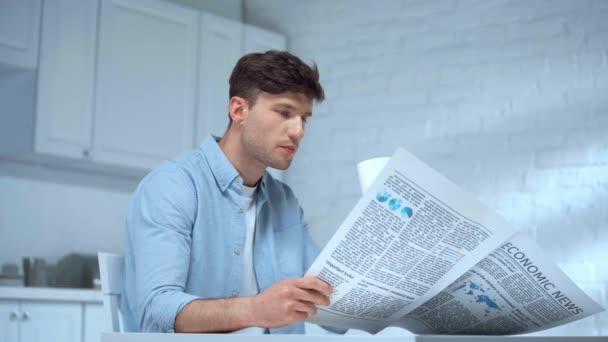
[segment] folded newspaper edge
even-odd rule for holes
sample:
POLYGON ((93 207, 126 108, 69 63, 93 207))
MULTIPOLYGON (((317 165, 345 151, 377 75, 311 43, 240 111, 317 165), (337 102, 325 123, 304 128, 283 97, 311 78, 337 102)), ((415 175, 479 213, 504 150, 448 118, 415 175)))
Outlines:
POLYGON ((389 326, 397 326, 418 334, 508 335, 535 332, 578 320, 605 310, 577 286, 550 260, 545 256, 534 242, 515 230, 501 217, 404 149, 399 148, 390 159, 378 159, 368 164, 377 171, 359 168, 360 183, 364 194, 349 214, 305 275, 319 277, 333 286, 330 306, 318 306, 318 314, 309 317, 308 322, 345 328, 354 328, 376 333, 389 326))

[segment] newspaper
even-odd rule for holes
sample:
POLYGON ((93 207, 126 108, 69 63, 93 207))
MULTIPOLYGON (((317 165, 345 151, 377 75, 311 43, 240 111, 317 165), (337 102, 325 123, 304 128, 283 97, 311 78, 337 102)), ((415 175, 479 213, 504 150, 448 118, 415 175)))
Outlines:
POLYGON ((389 326, 401 327, 418 334, 479 334, 502 335, 534 332, 581 319, 604 310, 581 290, 555 265, 543 256, 538 247, 523 235, 513 230, 505 220, 431 168, 403 149, 398 149, 379 173, 360 174, 363 195, 307 272, 308 276, 317 276, 332 285, 331 305, 318 307, 318 313, 307 320, 312 323, 365 330, 373 334, 389 326))

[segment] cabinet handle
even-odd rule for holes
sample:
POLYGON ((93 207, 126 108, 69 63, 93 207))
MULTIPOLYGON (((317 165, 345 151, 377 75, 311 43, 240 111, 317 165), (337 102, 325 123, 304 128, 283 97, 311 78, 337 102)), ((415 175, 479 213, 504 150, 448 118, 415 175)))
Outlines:
POLYGON ((23 312, 22 314, 22 318, 20 318, 24 321, 26 321, 30 319, 30 315, 29 312, 23 312))
POLYGON ((17 320, 19 315, 18 314, 16 311, 12 311, 9 316, 9 318, 12 322, 13 321, 17 320))
POLYGON ((84 149, 83 152, 83 156, 85 157, 89 157, 90 153, 88 149, 84 149))

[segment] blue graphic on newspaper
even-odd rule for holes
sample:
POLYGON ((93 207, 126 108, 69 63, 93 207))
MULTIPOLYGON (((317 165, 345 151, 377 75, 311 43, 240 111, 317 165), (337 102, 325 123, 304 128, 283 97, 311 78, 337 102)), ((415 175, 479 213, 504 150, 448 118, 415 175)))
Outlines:
POLYGON ((401 207, 402 201, 403 200, 396 198, 394 198, 389 201, 388 206, 390 209, 394 211, 399 209, 401 207))
POLYGON ((387 201, 391 196, 391 195, 386 189, 382 192, 378 192, 376 196, 377 200, 382 203, 387 201))
POLYGON ((487 317, 493 314, 497 314, 501 311, 501 307, 504 308, 504 305, 499 306, 496 300, 491 292, 492 290, 484 286, 484 284, 479 284, 475 282, 469 280, 465 280, 459 285, 452 289, 453 293, 459 292, 464 295, 470 297, 469 303, 479 303, 484 313, 484 317, 487 317))
POLYGON ((401 211, 402 218, 403 217, 408 216, 406 217, 411 218, 413 216, 413 212, 412 208, 408 207, 404 207, 401 211))
POLYGON ((400 211, 401 217, 406 218, 410 218, 413 216, 414 212, 412 208, 408 206, 404 206, 402 209, 403 200, 398 197, 392 197, 392 194, 386 189, 382 190, 384 191, 376 193, 376 200, 381 203, 385 203, 391 211, 400 211))

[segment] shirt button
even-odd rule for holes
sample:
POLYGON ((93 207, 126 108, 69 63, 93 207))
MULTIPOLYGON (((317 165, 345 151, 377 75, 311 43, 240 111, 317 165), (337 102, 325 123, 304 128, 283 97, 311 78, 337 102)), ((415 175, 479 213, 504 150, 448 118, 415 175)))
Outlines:
POLYGON ((237 183, 241 183, 241 177, 237 177, 236 180, 237 183))
POLYGON ((234 249, 234 254, 239 255, 240 255, 240 250, 238 249, 234 249))
POLYGON ((240 209, 239 207, 239 213, 243 213, 244 211, 245 210, 241 207, 240 209))

